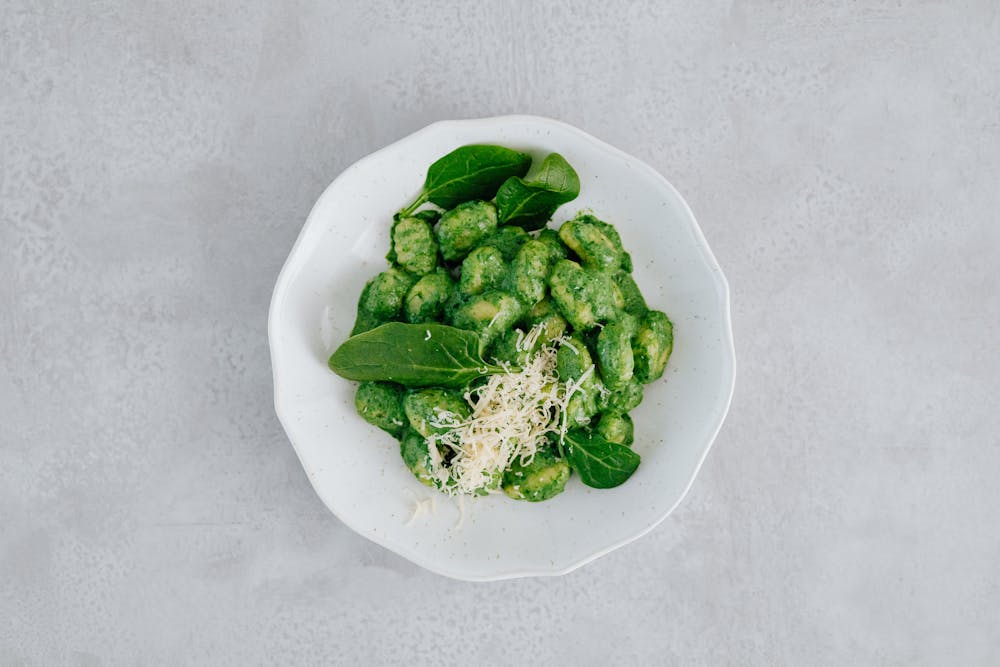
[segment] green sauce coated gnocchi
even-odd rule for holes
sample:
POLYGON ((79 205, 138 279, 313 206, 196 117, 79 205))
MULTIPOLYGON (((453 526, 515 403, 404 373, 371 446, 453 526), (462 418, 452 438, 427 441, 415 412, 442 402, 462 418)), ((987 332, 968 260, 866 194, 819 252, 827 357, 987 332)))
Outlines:
MULTIPOLYGON (((651 309, 632 273, 633 265, 618 228, 586 211, 557 226, 538 228, 547 213, 578 192, 571 187, 551 191, 552 183, 577 184, 575 171, 559 156, 546 158, 542 175, 527 170, 529 156, 497 146, 466 146, 434 163, 422 195, 395 217, 390 229, 389 267, 368 281, 360 295, 352 336, 367 341, 365 350, 392 349, 392 341, 369 339, 398 325, 392 335, 412 341, 380 360, 356 359, 353 364, 365 372, 355 394, 356 410, 365 420, 399 440, 401 458, 420 483, 451 493, 500 493, 517 500, 539 503, 562 493, 574 472, 588 485, 604 489, 624 482, 639 464, 639 457, 628 448, 649 434, 628 414, 642 402, 643 386, 663 377, 673 348, 673 324, 663 311, 651 309), (504 398, 494 377, 509 376, 516 395, 511 398, 544 424, 527 450, 523 432, 508 437, 501 417, 491 429, 476 431, 485 400, 504 398), (500 447, 476 458, 468 458, 455 436, 461 428, 484 439, 470 445, 500 447), (407 365, 406 386, 385 379, 370 368, 384 366, 388 378, 393 365, 407 365), (506 446, 513 452, 502 466, 477 470, 468 467, 500 456, 506 446), (535 368, 532 382, 517 385, 518 374, 535 368), (491 199, 506 180, 517 179, 503 190, 500 205, 491 199), (447 365, 461 367, 466 375, 453 376, 447 365), (459 350, 451 348, 459 338, 467 346, 459 350), (417 353, 421 340, 429 347, 417 353)), ((490 408, 503 417, 505 404, 490 408)))

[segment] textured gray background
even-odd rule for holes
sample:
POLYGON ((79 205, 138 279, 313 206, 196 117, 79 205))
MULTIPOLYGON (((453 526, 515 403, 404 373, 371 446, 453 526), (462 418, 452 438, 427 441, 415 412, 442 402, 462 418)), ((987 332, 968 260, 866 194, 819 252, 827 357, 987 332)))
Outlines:
POLYGON ((1000 182, 1000 16, 997 2, 704 2, 461 4, 398 2, 12 2, 0 13, 0 665, 497 663, 743 665, 995 665, 1000 658, 1000 362, 997 355, 1000 182), (731 414, 688 499, 651 535, 566 577, 474 585, 434 576, 354 535, 329 514, 314 495, 272 411, 265 317, 273 281, 315 197, 350 162, 434 120, 510 113, 536 113, 566 120, 650 162, 686 195, 731 282, 740 375, 731 414))

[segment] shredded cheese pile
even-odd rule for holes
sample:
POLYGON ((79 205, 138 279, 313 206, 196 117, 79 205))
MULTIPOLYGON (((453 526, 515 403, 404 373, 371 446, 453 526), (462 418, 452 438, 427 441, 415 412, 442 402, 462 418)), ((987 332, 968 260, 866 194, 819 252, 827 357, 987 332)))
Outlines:
MULTIPOLYGON (((552 432, 565 433, 566 426, 562 417, 567 402, 573 391, 573 382, 568 385, 559 382, 556 366, 556 346, 545 346, 529 356, 523 368, 515 372, 508 367, 505 372, 491 375, 485 385, 464 395, 473 411, 465 420, 452 412, 439 410, 430 425, 447 431, 431 435, 427 440, 431 472, 443 491, 451 495, 475 493, 494 485, 501 474, 516 460, 528 465, 545 440, 545 435, 552 432), (446 468, 438 446, 450 449, 454 454, 446 468)), ((523 352, 532 349, 542 331, 537 326, 526 334, 519 332, 518 349, 523 352)))

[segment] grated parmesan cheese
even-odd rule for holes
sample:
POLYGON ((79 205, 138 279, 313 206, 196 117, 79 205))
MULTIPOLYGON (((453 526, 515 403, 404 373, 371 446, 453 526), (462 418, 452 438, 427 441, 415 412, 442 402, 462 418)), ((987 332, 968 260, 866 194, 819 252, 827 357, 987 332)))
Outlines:
POLYGON ((434 514, 434 509, 433 498, 423 498, 425 499, 415 501, 411 509, 411 515, 408 521, 403 525, 408 526, 414 522, 418 518, 426 514, 434 514))
MULTIPOLYGON (((431 474, 449 495, 472 494, 494 487, 500 475, 516 460, 525 465, 531 462, 539 448, 544 445, 546 433, 558 433, 564 437, 566 429, 564 413, 568 400, 593 370, 592 365, 576 382, 560 383, 556 369, 556 345, 550 345, 542 348, 530 356, 522 369, 514 371, 507 365, 504 372, 491 375, 485 385, 464 395, 472 410, 468 418, 462 419, 454 413, 439 410, 430 422, 436 429, 446 429, 427 438, 431 474), (452 452, 449 465, 445 466, 439 447, 452 452)), ((540 326, 519 337, 517 349, 528 350, 536 343, 541 332, 540 326)), ((558 339, 555 344, 567 344, 564 339, 558 339)))
POLYGON ((421 498, 417 494, 407 487, 407 491, 413 496, 413 503, 410 509, 411 513, 409 519, 402 525, 409 526, 417 519, 425 514, 433 515, 435 512, 435 504, 433 495, 421 498))
POLYGON ((526 334, 519 329, 517 330, 518 338, 516 345, 516 349, 519 351, 529 351, 534 347, 543 331, 543 326, 535 326, 526 334))
POLYGON ((464 500, 464 496, 458 495, 457 506, 459 515, 453 529, 456 530, 460 530, 464 525, 466 514, 466 510, 464 500))

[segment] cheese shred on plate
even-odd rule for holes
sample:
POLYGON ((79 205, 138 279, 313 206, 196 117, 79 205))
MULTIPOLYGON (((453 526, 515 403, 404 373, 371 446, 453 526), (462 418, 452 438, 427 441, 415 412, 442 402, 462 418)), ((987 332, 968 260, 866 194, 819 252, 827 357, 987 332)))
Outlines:
MULTIPOLYGON (((560 383, 556 369, 556 345, 544 346, 529 356, 522 369, 514 370, 508 366, 505 372, 490 375, 485 385, 466 393, 465 398, 472 409, 470 417, 463 419, 451 411, 438 410, 430 425, 446 431, 427 437, 431 473, 441 489, 451 495, 480 493, 485 489, 495 489, 503 473, 513 462, 530 463, 539 449, 544 445, 548 433, 565 433, 562 416, 573 388, 560 383), (440 452, 448 450, 453 453, 447 466, 440 452)), ((520 334, 517 346, 520 351, 527 351, 536 345, 541 329, 536 327, 526 334, 520 334)))

